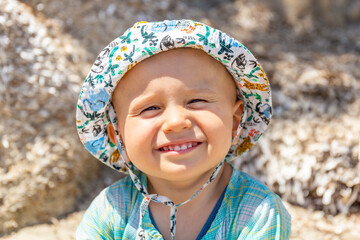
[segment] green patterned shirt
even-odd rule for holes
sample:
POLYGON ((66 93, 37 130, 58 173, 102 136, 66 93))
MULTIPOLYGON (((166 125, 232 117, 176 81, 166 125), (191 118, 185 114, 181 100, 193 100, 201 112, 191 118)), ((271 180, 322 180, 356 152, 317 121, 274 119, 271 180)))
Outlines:
MULTIPOLYGON (((291 226, 291 218, 278 196, 270 191, 266 186, 247 174, 234 169, 229 183, 226 189, 224 198, 215 218, 210 227, 202 239, 215 239, 219 240, 230 239, 257 239, 261 240, 272 239, 289 239, 291 226)), ((85 213, 83 219, 78 228, 76 234, 76 240, 95 239, 136 239, 139 222, 140 214, 139 210, 143 197, 135 187, 130 177, 127 176, 101 192, 94 200, 85 213)), ((157 230, 152 223, 147 209, 143 220, 145 239, 163 239, 161 234, 157 230)), ((144 174, 141 174, 140 179, 146 187, 146 178, 144 174)))

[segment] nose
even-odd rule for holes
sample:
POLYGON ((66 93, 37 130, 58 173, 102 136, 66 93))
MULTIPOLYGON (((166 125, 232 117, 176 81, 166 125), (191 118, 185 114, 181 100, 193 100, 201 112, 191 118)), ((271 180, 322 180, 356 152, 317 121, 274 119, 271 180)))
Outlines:
POLYGON ((171 106, 173 107, 168 107, 164 113, 164 121, 162 126, 162 130, 166 133, 175 132, 179 132, 191 128, 192 124, 191 119, 190 121, 189 115, 186 109, 180 106, 171 106))

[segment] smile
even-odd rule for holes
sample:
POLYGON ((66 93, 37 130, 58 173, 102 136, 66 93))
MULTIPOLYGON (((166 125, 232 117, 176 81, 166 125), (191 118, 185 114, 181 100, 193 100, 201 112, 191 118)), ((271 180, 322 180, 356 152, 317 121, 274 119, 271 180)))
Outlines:
POLYGON ((165 152, 170 151, 182 151, 186 150, 191 149, 199 145, 201 143, 199 142, 186 142, 188 143, 179 144, 167 145, 160 148, 157 150, 165 152))

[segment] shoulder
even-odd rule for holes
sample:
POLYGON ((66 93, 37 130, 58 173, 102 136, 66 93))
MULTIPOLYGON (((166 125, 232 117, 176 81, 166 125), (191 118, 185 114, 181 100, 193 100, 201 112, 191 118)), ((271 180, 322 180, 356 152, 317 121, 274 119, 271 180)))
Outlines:
POLYGON ((233 199, 237 199, 238 203, 236 216, 239 229, 242 229, 240 236, 246 237, 239 239, 244 239, 250 236, 260 239, 266 239, 269 237, 273 237, 277 239, 288 239, 290 235, 291 223, 291 217, 284 206, 279 196, 272 192, 267 186, 248 174, 234 169, 233 175, 234 179, 231 179, 230 184, 233 189, 231 193, 233 199))
POLYGON ((116 207, 117 206, 125 204, 123 203, 128 203, 134 200, 133 197, 135 191, 136 193, 136 189, 130 177, 131 176, 127 176, 123 178, 114 183, 110 186, 104 189, 102 194, 104 194, 110 203, 116 207))
POLYGON ((232 191, 232 195, 236 194, 237 196, 242 198, 242 200, 246 200, 248 198, 255 202, 260 202, 268 196, 273 194, 269 188, 264 184, 255 178, 247 174, 236 169, 233 169, 233 171, 231 179, 229 185, 229 187, 232 191))
POLYGON ((127 223, 130 212, 128 207, 135 203, 136 196, 132 182, 129 176, 123 178, 101 191, 92 202, 89 207, 85 212, 82 220, 76 231, 76 239, 92 239, 97 236, 100 239, 113 239, 115 226, 116 228, 120 225, 126 225, 127 223))
POLYGON ((92 202, 88 210, 96 208, 97 209, 111 208, 115 210, 119 210, 117 208, 122 206, 123 204, 131 199, 132 191, 134 187, 132 183, 131 178, 127 176, 117 181, 111 185, 102 190, 95 198, 92 202))

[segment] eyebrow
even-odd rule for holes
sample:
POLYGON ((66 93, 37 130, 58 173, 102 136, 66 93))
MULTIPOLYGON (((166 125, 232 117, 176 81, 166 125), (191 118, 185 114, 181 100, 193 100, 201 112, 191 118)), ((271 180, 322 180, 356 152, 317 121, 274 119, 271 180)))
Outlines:
POLYGON ((147 102, 146 101, 151 99, 157 95, 153 93, 149 93, 151 94, 141 95, 139 96, 134 98, 131 102, 130 107, 130 108, 134 108, 134 106, 137 107, 138 105, 142 105, 143 102, 147 102))

